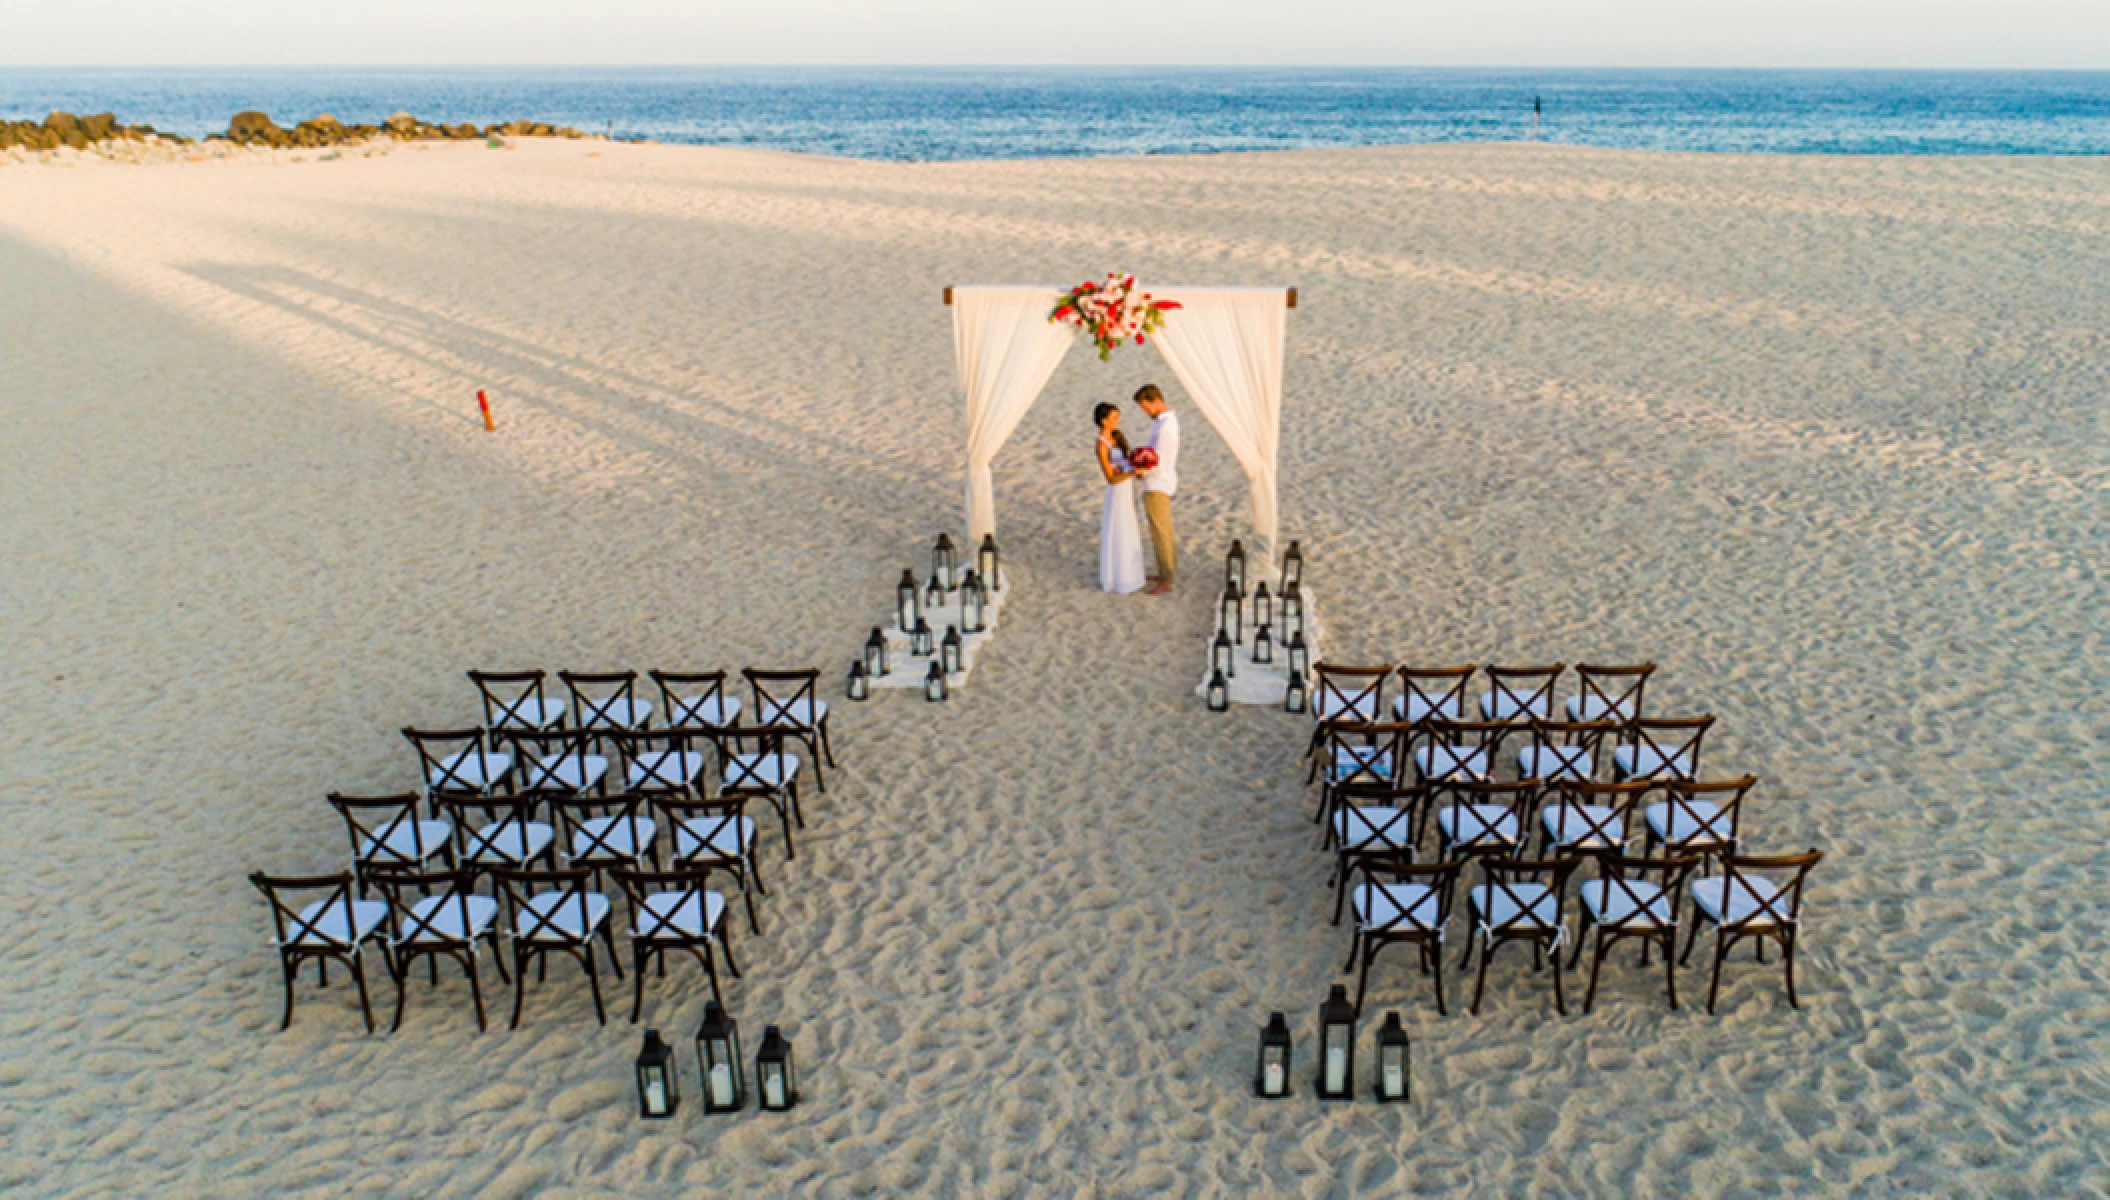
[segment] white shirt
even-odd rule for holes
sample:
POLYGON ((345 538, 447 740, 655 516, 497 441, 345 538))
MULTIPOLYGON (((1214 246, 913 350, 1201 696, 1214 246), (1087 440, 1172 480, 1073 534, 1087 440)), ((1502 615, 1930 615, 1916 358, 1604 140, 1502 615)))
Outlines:
POLYGON ((1178 483, 1177 462, 1180 445, 1180 435, 1177 415, 1169 408, 1154 420, 1152 430, 1147 443, 1158 454, 1158 465, 1142 477, 1144 491, 1176 495, 1178 483))

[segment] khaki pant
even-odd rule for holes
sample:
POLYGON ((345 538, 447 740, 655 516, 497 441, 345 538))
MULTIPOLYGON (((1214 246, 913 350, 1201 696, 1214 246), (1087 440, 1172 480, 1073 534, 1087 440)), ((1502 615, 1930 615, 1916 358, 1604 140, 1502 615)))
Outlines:
POLYGON ((1144 507, 1150 530, 1150 535, 1158 565, 1158 576, 1167 583, 1173 582, 1176 569, 1176 542, 1171 510, 1171 496, 1163 492, 1145 491, 1143 497, 1144 507))

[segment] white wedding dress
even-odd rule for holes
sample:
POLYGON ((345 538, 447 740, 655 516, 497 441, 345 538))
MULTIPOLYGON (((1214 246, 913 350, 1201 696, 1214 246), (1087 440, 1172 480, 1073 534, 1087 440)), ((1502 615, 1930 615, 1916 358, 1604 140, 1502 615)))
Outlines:
MULTIPOLYGON (((1102 590, 1125 595, 1141 590, 1146 584, 1146 570, 1133 479, 1107 486, 1103 510, 1100 556, 1100 577, 1102 590)), ((1119 448, 1102 440, 1115 471, 1124 473, 1130 469, 1127 457, 1119 448)))

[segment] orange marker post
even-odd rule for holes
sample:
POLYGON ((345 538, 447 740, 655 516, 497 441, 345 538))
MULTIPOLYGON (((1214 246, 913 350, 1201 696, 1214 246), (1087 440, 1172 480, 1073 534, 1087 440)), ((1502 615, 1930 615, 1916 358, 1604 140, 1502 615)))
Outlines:
POLYGON ((476 393, 486 431, 495 432, 495 425, 490 406, 485 391, 480 390, 476 393))

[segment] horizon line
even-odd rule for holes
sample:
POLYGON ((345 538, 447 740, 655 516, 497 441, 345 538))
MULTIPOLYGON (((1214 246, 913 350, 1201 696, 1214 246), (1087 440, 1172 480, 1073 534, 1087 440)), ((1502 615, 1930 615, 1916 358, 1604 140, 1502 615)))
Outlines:
POLYGON ((1017 71, 1499 71, 1800 72, 2110 74, 2110 64, 2098 66, 1773 64, 1455 63, 1062 63, 1000 62, 979 63, 803 62, 698 63, 692 62, 344 62, 340 61, 188 63, 184 62, 22 63, 0 62, 0 71, 399 70, 787 70, 1017 71))

